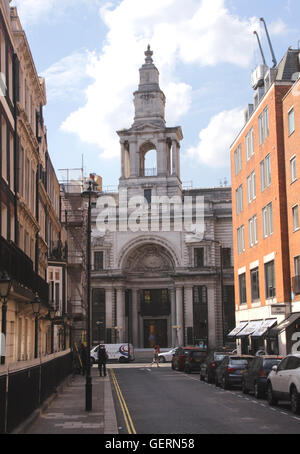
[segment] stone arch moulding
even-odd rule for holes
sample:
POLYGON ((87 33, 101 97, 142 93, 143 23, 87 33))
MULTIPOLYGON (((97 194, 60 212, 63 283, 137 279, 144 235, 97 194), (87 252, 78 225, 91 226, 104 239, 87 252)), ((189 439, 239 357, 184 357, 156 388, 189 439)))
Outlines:
POLYGON ((152 236, 148 236, 146 237, 142 237, 138 239, 135 239, 126 244, 121 250, 119 255, 118 264, 118 268, 122 270, 126 263, 126 260, 134 250, 140 248, 138 247, 153 245, 159 246, 165 249, 172 259, 174 265, 174 269, 180 266, 180 262, 178 257, 171 244, 167 241, 158 237, 152 236))

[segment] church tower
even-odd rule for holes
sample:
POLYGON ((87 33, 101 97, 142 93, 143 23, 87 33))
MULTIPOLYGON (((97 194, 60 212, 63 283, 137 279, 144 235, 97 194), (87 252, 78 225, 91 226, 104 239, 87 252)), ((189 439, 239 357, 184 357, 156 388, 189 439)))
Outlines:
POLYGON ((181 127, 166 128, 165 113, 166 98, 159 85, 159 72, 152 60, 153 53, 148 45, 145 62, 140 69, 140 82, 137 90, 134 94, 135 117, 131 129, 118 131, 121 145, 121 169, 120 188, 128 188, 128 197, 136 195, 144 195, 149 199, 149 194, 160 196, 165 195, 171 197, 175 195, 181 195, 182 189, 180 175, 180 143, 183 138, 181 127), (156 155, 156 168, 147 169, 146 162, 146 156, 150 151, 156 155))

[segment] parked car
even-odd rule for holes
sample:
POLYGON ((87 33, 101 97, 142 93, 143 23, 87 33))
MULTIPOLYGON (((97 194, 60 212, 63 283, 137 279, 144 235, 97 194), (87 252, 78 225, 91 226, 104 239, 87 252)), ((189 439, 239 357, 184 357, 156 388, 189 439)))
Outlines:
POLYGON ((222 386, 223 389, 230 389, 231 386, 237 386, 241 387, 243 375, 245 371, 248 367, 251 362, 254 358, 253 356, 241 355, 227 355, 223 360, 219 367, 217 368, 215 376, 216 376, 215 380, 216 386, 222 386))
POLYGON ((243 393, 247 394, 253 391, 256 398, 264 397, 267 391, 267 383, 268 377, 271 371, 273 366, 279 365, 283 357, 273 356, 269 356, 259 356, 255 357, 243 375, 242 386, 243 393))
POLYGON ((201 365, 205 360, 207 357, 207 351, 199 350, 190 350, 186 355, 185 362, 184 371, 189 374, 193 372, 199 372, 200 370, 201 365))
POLYGON ((300 354, 292 354, 283 359, 278 366, 273 366, 272 370, 268 378, 267 387, 267 397, 270 405, 277 405, 279 400, 290 401, 292 410, 296 414, 300 414, 300 354))
POLYGON ((223 352, 210 352, 205 361, 201 364, 200 371, 200 380, 205 381, 209 383, 215 383, 215 374, 217 369, 225 357, 229 355, 229 353, 223 352))
POLYGON ((202 352, 204 351, 196 347, 178 347, 176 350, 175 354, 173 355, 172 360, 171 366, 173 370, 182 371, 185 369, 186 361, 186 355, 191 351, 195 351, 202 352))
MULTIPOLYGON (((105 348, 107 352, 110 361, 111 360, 117 360, 121 363, 122 363, 135 360, 135 355, 134 348, 132 344, 129 345, 129 356, 128 353, 128 344, 105 344, 105 348)), ((90 353, 91 359, 92 364, 93 364, 97 363, 98 359, 98 355, 99 345, 98 345, 92 349, 90 353)))
POLYGON ((167 362, 171 362, 172 360, 172 358, 175 353, 177 349, 178 348, 173 348, 167 352, 163 352, 158 355, 159 359, 159 361, 163 363, 167 362))

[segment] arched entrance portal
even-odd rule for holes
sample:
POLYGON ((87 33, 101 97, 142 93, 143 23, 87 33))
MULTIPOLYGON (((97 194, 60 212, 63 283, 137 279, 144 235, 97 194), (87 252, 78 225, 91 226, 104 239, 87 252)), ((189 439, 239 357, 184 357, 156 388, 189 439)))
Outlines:
POLYGON ((166 248, 160 245, 152 244, 144 244, 129 252, 123 263, 123 272, 126 276, 127 288, 127 313, 129 328, 131 331, 131 338, 136 346, 143 348, 151 348, 157 343, 162 347, 169 347, 172 343, 172 328, 174 307, 172 310, 172 300, 174 283, 172 277, 175 267, 173 258, 166 248))

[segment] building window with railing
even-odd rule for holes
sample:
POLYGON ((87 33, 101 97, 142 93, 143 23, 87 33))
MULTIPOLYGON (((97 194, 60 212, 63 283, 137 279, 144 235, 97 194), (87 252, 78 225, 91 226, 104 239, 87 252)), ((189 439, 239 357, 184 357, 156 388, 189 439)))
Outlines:
POLYGON ((270 262, 265 264, 265 282, 266 290, 265 288, 266 294, 266 299, 272 299, 276 297, 276 292, 275 271, 275 263, 276 262, 272 261, 270 262))
POLYGON ((239 275, 239 293, 240 305, 244 305, 247 304, 247 299, 246 280, 246 273, 244 273, 239 275))
POLYGON ((94 254, 94 270, 97 271, 102 271, 104 268, 104 252, 102 251, 95 251, 94 254))
POLYGON ((273 214, 272 203, 270 203, 265 207, 263 208, 262 213, 263 233, 263 238, 266 238, 272 235, 273 233, 273 214))
POLYGON ((297 179, 297 169, 296 165, 297 163, 296 156, 293 156, 290 161, 291 179, 291 183, 295 182, 297 179))
POLYGON ((267 106, 259 117, 259 144, 262 145, 263 143, 269 135, 269 115, 268 106, 267 106))
POLYGON ((245 138, 246 150, 246 160, 249 161, 250 159, 254 154, 254 133, 253 126, 245 138))
POLYGON ((259 277, 259 269, 258 267, 250 271, 251 279, 251 292, 252 302, 257 302, 260 300, 260 296, 259 277))

